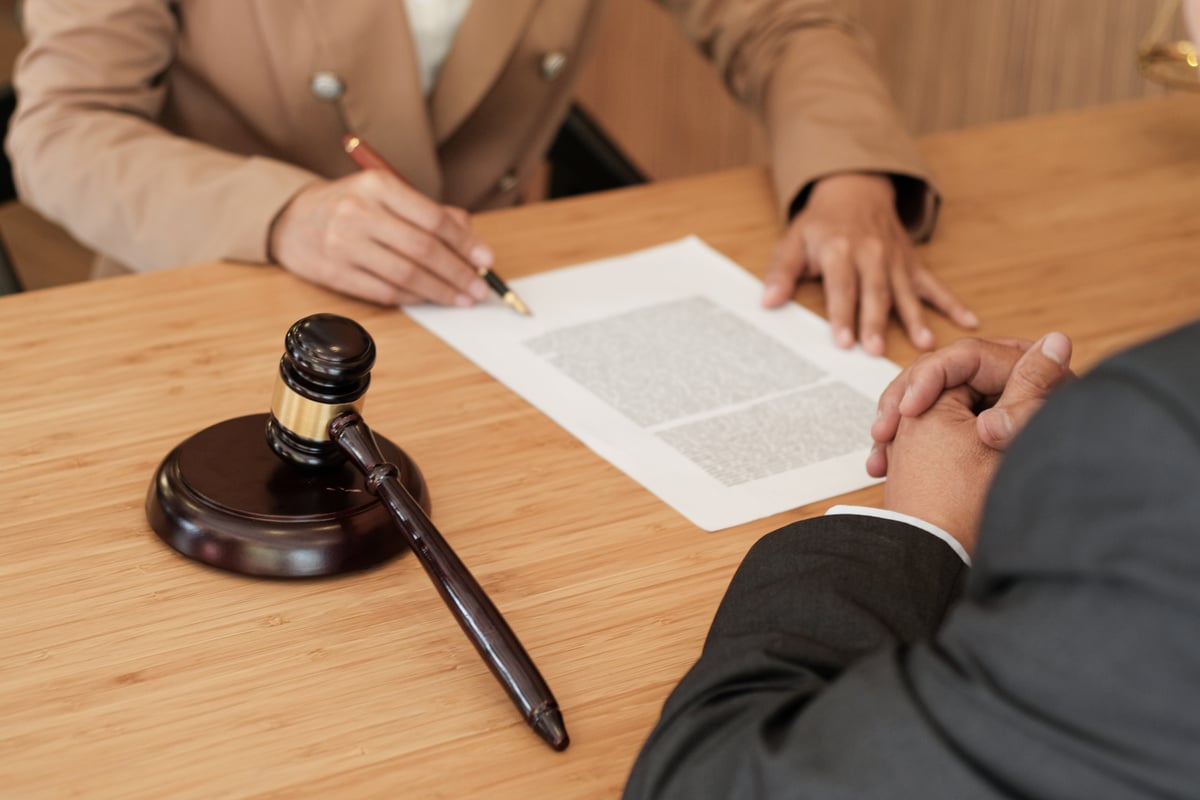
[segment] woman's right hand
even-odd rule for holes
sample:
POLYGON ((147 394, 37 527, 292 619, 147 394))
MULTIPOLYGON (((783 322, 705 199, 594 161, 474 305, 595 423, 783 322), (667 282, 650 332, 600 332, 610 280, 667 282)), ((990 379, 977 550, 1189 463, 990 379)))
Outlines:
POLYGON ((388 306, 431 302, 448 306, 468 307, 487 297, 488 289, 479 272, 491 267, 494 258, 490 249, 476 235, 464 210, 435 202, 396 177, 381 170, 365 170, 340 179, 311 184, 296 194, 272 224, 269 237, 271 259, 290 271, 310 281, 348 295, 388 306))

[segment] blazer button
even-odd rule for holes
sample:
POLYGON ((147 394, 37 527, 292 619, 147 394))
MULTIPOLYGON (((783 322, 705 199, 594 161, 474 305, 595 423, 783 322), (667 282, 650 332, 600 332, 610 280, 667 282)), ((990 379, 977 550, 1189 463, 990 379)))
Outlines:
POLYGON ((504 193, 508 192, 516 188, 518 184, 518 179, 514 172, 510 171, 504 174, 497 182, 496 187, 499 192, 504 193))
POLYGON ((540 64, 540 72, 542 77, 548 81, 553 81, 559 77, 566 65, 568 61, 567 55, 561 51, 552 51, 543 55, 540 64))
POLYGON ((320 71, 313 75, 310 86, 313 94, 317 99, 325 101, 336 101, 345 93, 345 84, 338 75, 330 71, 320 71))

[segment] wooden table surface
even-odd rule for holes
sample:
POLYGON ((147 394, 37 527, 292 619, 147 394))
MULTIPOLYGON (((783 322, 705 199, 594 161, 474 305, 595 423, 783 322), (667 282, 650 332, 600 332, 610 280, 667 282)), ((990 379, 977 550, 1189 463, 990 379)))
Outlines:
MULTIPOLYGON (((779 525, 824 511, 824 502, 715 534, 702 532, 402 314, 335 297, 269 267, 206 265, 0 299, 0 442, 0 795, 13 798, 428 797, 461 798, 614 798, 668 691, 693 661, 726 582, 751 542, 779 525), (158 461, 181 439, 224 418, 267 411, 283 334, 292 321, 319 310, 348 314, 372 331, 380 353, 365 412, 373 427, 406 447, 431 483, 435 521, 509 619, 556 693, 573 739, 569 751, 555 754, 529 731, 459 629, 411 554, 360 575, 300 582, 254 580, 203 567, 166 548, 147 527, 142 504, 158 461)), ((1035 336, 1054 328, 1073 336, 1079 365, 1200 314, 1200 101, 1181 97, 938 136, 924 142, 946 197, 939 234, 924 256, 980 314, 984 334, 1035 336)), ((513 277, 640 248, 695 232, 751 271, 761 273, 780 230, 765 173, 748 169, 482 216, 477 227, 498 253, 501 274, 513 277)), ((915 355, 893 328, 888 353, 903 364, 915 355)), ((820 287, 806 286, 800 302, 820 311, 820 287)), ((841 499, 877 503, 877 487, 841 499)), ((943 342, 956 332, 941 320, 933 326, 943 342)))

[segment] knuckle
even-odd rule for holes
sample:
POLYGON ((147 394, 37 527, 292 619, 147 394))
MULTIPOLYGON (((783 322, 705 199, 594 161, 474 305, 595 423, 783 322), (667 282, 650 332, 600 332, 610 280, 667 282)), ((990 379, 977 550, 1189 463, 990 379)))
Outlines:
POLYGON ((321 246, 325 253, 333 255, 338 255, 344 253, 348 248, 346 226, 337 224, 333 224, 324 229, 321 239, 321 246))
POLYGON ((808 218, 803 220, 798 224, 797 229, 798 235, 812 243, 818 245, 823 245, 827 243, 833 233, 833 229, 829 225, 822 221, 814 218, 808 218))
POLYGON ((333 203, 330 216, 333 222, 340 224, 346 224, 359 218, 366 210, 366 202, 359 196, 352 194, 342 194, 333 203))
POLYGON ((850 250, 850 242, 847 236, 840 234, 826 236, 821 246, 822 254, 830 258, 839 259, 845 258, 848 254, 850 250))
POLYGON ((1036 368, 1018 374, 1019 388, 1024 389, 1028 394, 1043 393, 1053 387, 1057 377, 1054 371, 1048 368, 1036 368))
POLYGON ((418 233, 414 238, 411 248, 411 253, 414 258, 422 263, 429 263, 434 258, 438 251, 438 246, 434 237, 425 233, 418 233))
POLYGON ((972 354, 981 352, 987 349, 987 343, 979 337, 968 336, 959 338, 939 350, 948 360, 956 357, 963 358, 969 358, 972 354))
POLYGON ((444 206, 437 206, 429 211, 428 218, 426 222, 428 229, 442 235, 448 235, 456 229, 452 216, 444 206))
POLYGON ((387 177, 382 170, 372 169, 363 170, 356 174, 353 179, 359 189, 372 194, 378 193, 384 191, 388 185, 387 177))
POLYGON ((874 264, 878 264, 882 262, 886 249, 885 244, 879 236, 875 235, 868 235, 862 238, 858 245, 858 254, 861 260, 874 264))

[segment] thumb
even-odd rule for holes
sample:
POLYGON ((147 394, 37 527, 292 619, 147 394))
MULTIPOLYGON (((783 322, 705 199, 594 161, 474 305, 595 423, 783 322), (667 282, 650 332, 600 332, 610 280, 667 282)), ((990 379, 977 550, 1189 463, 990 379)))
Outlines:
POLYGON ((980 439, 983 443, 997 450, 1005 450, 1016 435, 1043 404, 1053 389, 1071 374, 1069 365, 1072 349, 1071 341, 1062 333, 1053 332, 1044 336, 1018 360, 999 398, 993 407, 981 413, 978 418, 977 427, 980 439))

